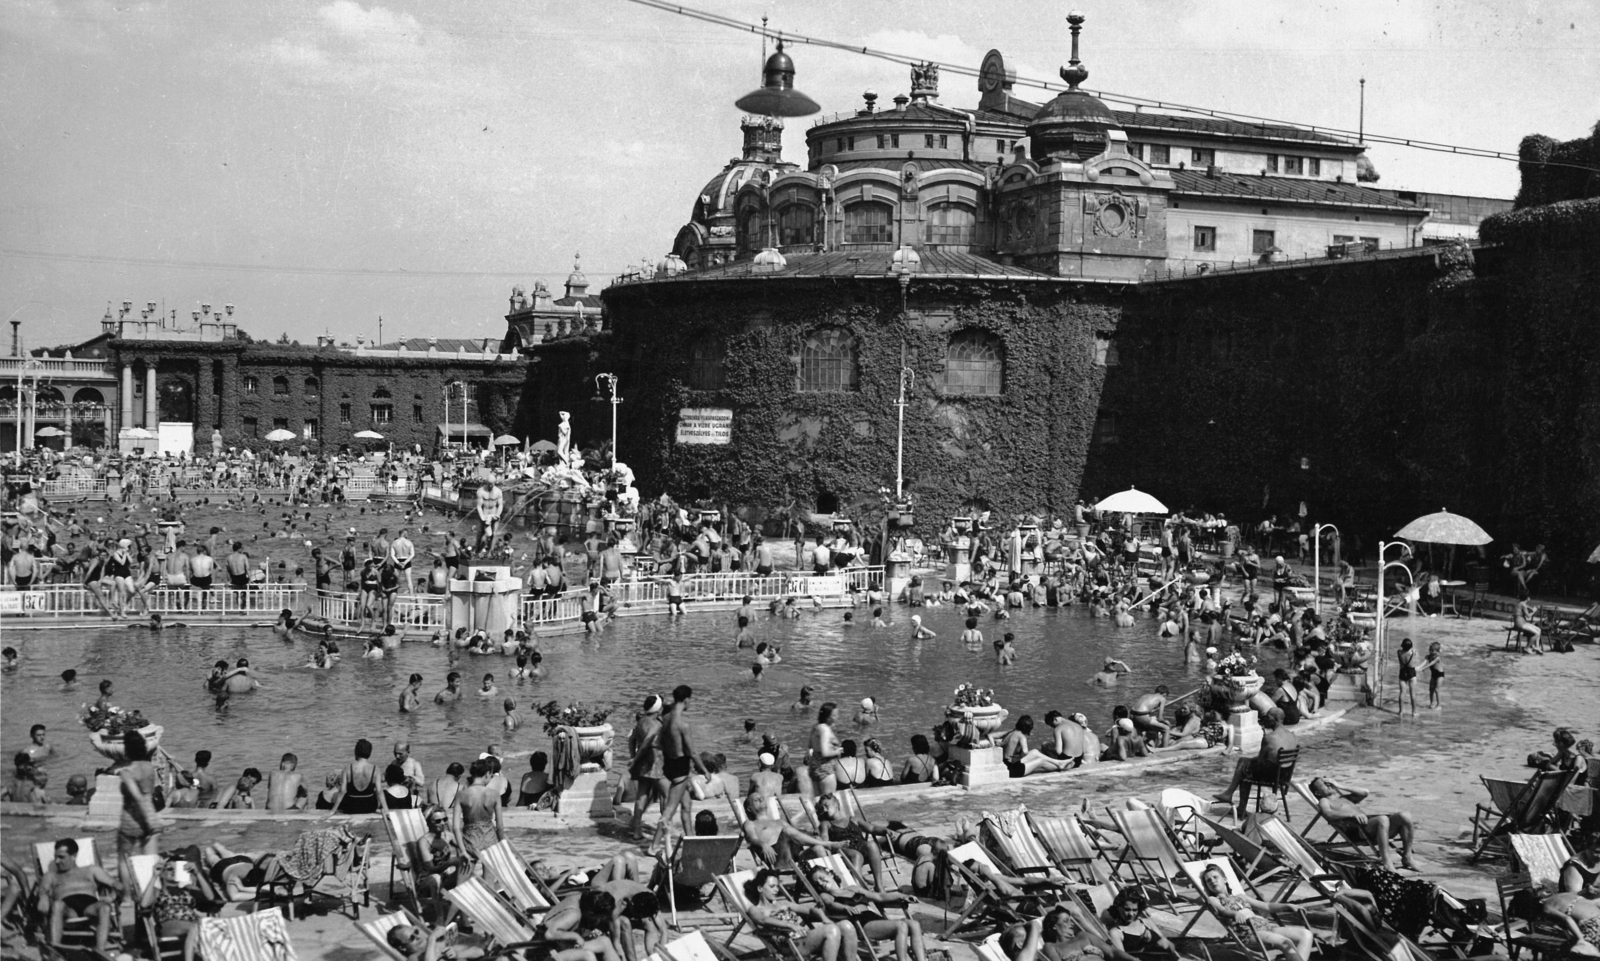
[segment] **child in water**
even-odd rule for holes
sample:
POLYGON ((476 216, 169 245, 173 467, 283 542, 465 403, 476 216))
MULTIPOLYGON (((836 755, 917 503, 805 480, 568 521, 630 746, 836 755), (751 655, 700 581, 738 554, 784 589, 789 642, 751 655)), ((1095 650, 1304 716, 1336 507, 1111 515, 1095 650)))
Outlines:
POLYGON ((738 618, 738 630, 736 634, 736 649, 741 649, 753 647, 755 643, 749 625, 749 618, 741 614, 738 618))
POLYGON ((1014 634, 1008 631, 1000 640, 995 643, 995 648, 997 656, 997 663, 1002 666, 1008 666, 1014 664, 1016 657, 1016 650, 1014 646, 1014 634))
POLYGON ((872 627, 877 628, 884 628, 888 626, 887 622, 883 619, 883 608, 879 606, 873 608, 873 618, 872 627))
POLYGON ((1441 664, 1442 652, 1440 642, 1434 642, 1430 644, 1425 658, 1419 670, 1428 672, 1429 681, 1428 694, 1428 706, 1432 709, 1442 709, 1442 702, 1439 692, 1439 683, 1444 674, 1441 664))
POLYGON ((978 619, 974 616, 969 616, 965 622, 965 628, 960 637, 961 644, 970 650, 976 650, 982 647, 984 640, 982 632, 978 628, 978 619))
POLYGON ((483 678, 481 687, 477 694, 481 697, 496 696, 498 693, 495 683, 495 679, 493 673, 486 673, 483 678))

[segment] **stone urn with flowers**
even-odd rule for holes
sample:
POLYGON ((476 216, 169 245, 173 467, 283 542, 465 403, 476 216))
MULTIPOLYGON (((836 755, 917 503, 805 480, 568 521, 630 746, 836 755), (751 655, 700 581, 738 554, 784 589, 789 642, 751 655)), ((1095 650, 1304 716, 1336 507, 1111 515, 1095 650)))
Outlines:
POLYGON ((81 720, 89 731, 91 745, 95 751, 110 760, 119 764, 127 760, 125 736, 129 731, 138 731, 144 738, 148 749, 153 753, 160 743, 164 731, 163 727, 150 723, 137 709, 127 710, 113 706, 102 708, 90 708, 81 720))
POLYGON ((1235 651, 1218 662, 1214 680, 1227 688, 1230 700, 1230 712, 1238 714, 1249 710, 1249 700, 1263 689, 1264 678, 1256 672, 1256 659, 1235 651))
POLYGON ((946 718, 957 726, 957 733, 953 742, 963 747, 982 748, 994 745, 993 736, 1010 712, 994 702, 994 691, 963 683, 955 689, 951 705, 947 709, 946 718))
POLYGON ((613 756, 614 728, 607 720, 613 708, 575 702, 562 706, 558 701, 551 701, 535 709, 545 720, 545 733, 559 742, 563 738, 571 737, 576 744, 568 749, 576 749, 581 771, 609 771, 613 756))

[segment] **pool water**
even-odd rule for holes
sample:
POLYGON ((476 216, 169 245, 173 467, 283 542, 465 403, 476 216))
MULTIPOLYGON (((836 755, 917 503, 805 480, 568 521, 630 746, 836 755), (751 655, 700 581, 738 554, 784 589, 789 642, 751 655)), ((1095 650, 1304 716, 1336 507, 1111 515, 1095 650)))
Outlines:
MULTIPOLYGON (((357 737, 375 742, 375 760, 387 760, 393 740, 408 740, 430 777, 456 759, 467 764, 492 742, 511 759, 551 747, 532 705, 551 700, 613 704, 620 756, 638 706, 649 692, 665 694, 682 682, 695 688, 689 716, 696 749, 725 753, 735 774, 753 771, 761 733, 776 732, 799 763, 816 712, 790 709, 802 684, 814 687, 814 700, 840 703, 839 737, 877 736, 898 771, 912 734, 931 730, 961 682, 993 688, 1013 720, 1028 712, 1038 723, 1049 709, 1084 712, 1098 731, 1108 726, 1112 707, 1165 682, 1175 695, 1203 684, 1197 667, 1180 665, 1181 644, 1157 636, 1158 621, 1142 617, 1132 628, 1119 628, 1079 607, 1020 611, 1007 622, 985 619, 979 624, 988 640, 1008 630, 1016 633, 1017 664, 999 668, 990 644, 968 651, 959 641, 964 617, 950 606, 917 611, 939 637, 911 642, 910 609, 890 608, 888 628, 871 628, 871 610, 856 609, 857 625, 845 627, 841 609, 784 620, 759 613, 753 626, 756 640, 780 644, 783 659, 756 682, 751 676, 752 651, 735 649, 733 612, 626 618, 599 634, 544 640, 544 679, 513 682, 511 657, 459 655, 413 640, 377 662, 359 658, 359 644, 347 643, 343 661, 327 672, 304 668, 314 642, 250 628, 170 629, 159 634, 126 628, 10 634, 5 641, 22 653, 19 668, 3 677, 0 740, 7 760, 24 745, 32 723, 47 724, 56 754, 47 764, 52 797, 61 798, 67 777, 105 764, 90 747, 79 717, 103 678, 115 681, 113 702, 166 727, 162 746, 187 768, 200 748, 214 752, 213 771, 224 784, 248 765, 271 771, 283 752, 296 752, 309 788, 349 761, 357 737), (212 661, 248 657, 263 686, 218 710, 203 686, 212 661), (461 670, 465 690, 476 689, 484 672, 495 673, 501 694, 439 707, 431 702, 449 670, 461 670), (1134 668, 1120 689, 1097 689, 1087 681, 1109 655, 1134 668), (399 714, 396 700, 411 672, 423 674, 423 707, 415 714, 399 714), (862 697, 875 698, 882 720, 864 732, 851 721, 862 697), (526 722, 514 735, 503 731, 501 699, 515 697, 526 722), (64 689, 58 675, 69 667, 79 674, 73 689, 64 689), (757 723, 751 740, 742 733, 746 717, 757 723)), ((1264 651, 1264 672, 1285 655, 1264 651)))

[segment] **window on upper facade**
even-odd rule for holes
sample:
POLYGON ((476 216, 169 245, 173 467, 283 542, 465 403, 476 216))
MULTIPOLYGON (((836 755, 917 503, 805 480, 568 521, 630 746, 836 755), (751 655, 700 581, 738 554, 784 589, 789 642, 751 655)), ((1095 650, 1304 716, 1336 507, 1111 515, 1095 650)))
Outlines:
POLYGON ((884 244, 893 242, 892 208, 888 204, 873 202, 859 202, 844 208, 844 242, 851 244, 884 244))
POLYGON ((926 242, 932 244, 964 245, 969 246, 976 242, 976 213, 971 207, 949 202, 932 205, 926 227, 926 242))
POLYGON ((320 390, 320 383, 317 377, 308 377, 304 379, 304 392, 306 397, 311 398, 315 398, 319 396, 320 390))
POLYGON ((350 424, 352 419, 352 405, 348 402, 343 402, 339 405, 340 423, 346 425, 350 424))
POLYGON ((1115 334, 1110 332, 1096 332, 1095 339, 1095 349, 1093 363, 1097 366, 1107 367, 1120 365, 1120 361, 1115 334))
POLYGON ((691 348, 691 364, 689 374, 689 387, 696 390, 721 390, 725 385, 725 373, 724 364, 726 356, 725 342, 720 336, 713 334, 705 334, 696 340, 691 348))
POLYGON ((370 405, 372 423, 376 425, 386 425, 393 423, 393 404, 388 402, 375 402, 370 405))
POLYGON ((884 149, 886 145, 886 135, 880 134, 876 136, 877 145, 878 149, 884 149))
POLYGON ((1279 169, 1279 156, 1275 154, 1267 154, 1265 160, 1265 168, 1268 173, 1277 173, 1279 169))
POLYGON ((1101 409, 1097 414, 1093 437, 1094 442, 1105 444, 1117 443, 1117 433, 1116 414, 1101 409))
POLYGON ((288 429, 288 417, 275 417, 273 420, 273 426, 275 430, 280 429, 288 429))
POLYGON ((845 139, 841 137, 836 139, 836 152, 843 152, 845 149, 845 139))
POLYGON ((890 134, 890 143, 892 148, 898 148, 900 145, 900 138, 898 134, 890 134))
POLYGON ((1375 253, 1381 249, 1381 243, 1379 238, 1375 237, 1364 237, 1360 238, 1361 242, 1365 244, 1368 252, 1375 253))
POLYGON ((1275 231, 1269 230, 1252 230, 1252 252, 1256 254, 1263 254, 1275 247, 1275 231))
POLYGON ((858 390, 857 351, 855 337, 843 328, 825 327, 814 330, 802 344, 799 368, 799 390, 803 392, 848 392, 858 390))
MULTIPOLYGON (((243 391, 248 394, 254 394, 258 392, 259 388, 259 380, 254 376, 245 376, 242 380, 243 391)), ((136 382, 136 387, 139 386, 136 382)))
POLYGON ((815 214, 812 208, 803 204, 795 203, 782 207, 778 212, 778 226, 779 244, 784 246, 813 244, 815 240, 815 214))
POLYGON ((1212 226, 1194 226, 1194 251, 1214 252, 1216 248, 1216 228, 1212 226))
POLYGON ((318 418, 306 418, 304 422, 305 428, 303 435, 311 439, 316 439, 320 438, 320 427, 318 418))
POLYGON ((939 135, 939 147, 942 149, 948 149, 948 135, 939 135))
POLYGON ((273 392, 274 396, 287 396, 289 393, 289 382, 287 377, 281 376, 273 377, 273 392))
POLYGON ((1314 177, 1321 177, 1321 160, 1318 158, 1308 158, 1306 162, 1307 166, 1307 175, 1314 177))
POLYGON ((1304 167, 1303 158, 1296 156, 1284 156, 1282 159, 1282 172, 1286 175, 1303 175, 1304 171, 1304 167))
POLYGON ((1198 166, 1208 166, 1216 163, 1215 154, 1215 150, 1208 148, 1193 148, 1191 151, 1191 164, 1198 166))
POLYGON ((243 432, 246 436, 254 438, 259 436, 259 422, 257 418, 253 417, 245 417, 243 420, 243 432))
POLYGON ((1001 394, 1003 390, 1005 346, 998 336, 988 331, 967 328, 952 335, 948 343, 943 390, 945 394, 993 396, 1001 394))
POLYGON ((738 251, 743 254, 752 254, 764 246, 761 236, 760 212, 752 208, 744 212, 738 220, 738 251))
POLYGON ((423 405, 419 404, 413 404, 413 423, 420 424, 424 423, 425 414, 423 405))
POLYGON ((1159 145, 1153 144, 1149 146, 1150 154, 1149 162, 1152 164, 1170 164, 1171 160, 1170 155, 1170 147, 1166 145, 1159 145))
POLYGON ((932 134, 925 134, 925 147, 928 149, 933 149, 935 144, 935 136, 932 134))
POLYGON ((1004 139, 996 139, 996 150, 1002 155, 1006 154, 1007 146, 1007 141, 1004 139))

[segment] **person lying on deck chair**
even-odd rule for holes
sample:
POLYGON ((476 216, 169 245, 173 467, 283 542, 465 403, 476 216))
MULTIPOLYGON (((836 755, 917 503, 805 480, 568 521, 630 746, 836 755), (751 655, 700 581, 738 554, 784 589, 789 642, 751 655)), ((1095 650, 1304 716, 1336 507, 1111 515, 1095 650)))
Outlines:
POLYGON ((1393 870, 1392 857, 1388 841, 1398 836, 1401 840, 1401 867, 1408 870, 1417 870, 1411 858, 1414 836, 1414 820, 1408 811, 1377 815, 1368 815, 1355 803, 1339 795, 1337 786, 1319 777, 1312 780, 1310 788, 1317 801, 1319 811, 1336 829, 1352 835, 1363 836, 1377 849, 1384 867, 1393 870))
POLYGON ((820 855, 825 850, 839 851, 848 847, 844 841, 831 841, 806 833, 781 820, 769 817, 768 799, 763 794, 749 794, 744 803, 746 818, 741 828, 746 841, 760 856, 765 864, 792 863, 795 859, 795 845, 811 849, 820 855))

